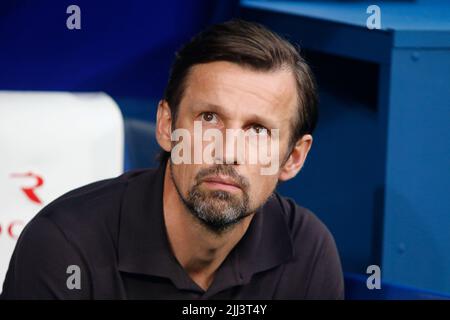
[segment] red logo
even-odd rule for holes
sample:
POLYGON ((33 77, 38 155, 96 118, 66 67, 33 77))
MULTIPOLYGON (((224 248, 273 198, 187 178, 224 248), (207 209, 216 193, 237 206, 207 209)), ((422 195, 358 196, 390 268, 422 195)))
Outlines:
MULTIPOLYGON (((10 238, 17 240, 22 228, 16 228, 20 226, 24 227, 24 222, 20 220, 15 220, 5 225, 5 228, 10 238)), ((0 236, 2 233, 2 226, 0 223, 0 236)))
POLYGON ((22 187, 21 189, 25 194, 29 200, 33 202, 38 204, 42 204, 42 202, 38 196, 36 195, 35 190, 43 185, 44 181, 42 177, 38 175, 31 172, 26 172, 28 173, 15 173, 11 174, 11 177, 18 178, 34 178, 36 182, 34 186, 28 187, 22 187))

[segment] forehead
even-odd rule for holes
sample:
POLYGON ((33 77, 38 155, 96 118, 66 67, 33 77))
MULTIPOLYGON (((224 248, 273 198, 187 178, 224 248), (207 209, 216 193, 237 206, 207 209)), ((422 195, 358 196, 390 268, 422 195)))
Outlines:
POLYGON ((291 71, 284 69, 273 71, 257 71, 229 62, 221 61, 197 65, 192 68, 186 82, 185 92, 181 104, 189 109, 198 104, 211 104, 220 106, 236 117, 253 114, 259 117, 265 117, 279 124, 292 118, 296 108, 297 95, 295 78, 291 71))

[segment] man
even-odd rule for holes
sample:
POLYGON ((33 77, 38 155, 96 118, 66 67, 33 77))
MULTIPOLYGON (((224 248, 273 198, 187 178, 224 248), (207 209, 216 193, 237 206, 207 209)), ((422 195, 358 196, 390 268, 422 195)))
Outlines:
POLYGON ((12 258, 3 289, 3 298, 126 299, 343 299, 343 278, 337 250, 330 232, 311 212, 274 192, 278 182, 292 179, 301 170, 312 144, 312 135, 317 119, 317 100, 314 81, 310 69, 291 44, 260 25, 237 20, 210 27, 195 37, 177 53, 163 100, 159 104, 157 114, 156 139, 164 151, 159 169, 131 171, 116 178, 97 182, 69 192, 46 207, 30 222, 21 235, 12 258), (269 144, 269 162, 249 162, 250 157, 269 144), (227 137, 222 141, 209 139, 198 140, 205 130, 227 137), (227 131, 245 133, 241 145, 235 148, 238 135, 225 135, 227 131))

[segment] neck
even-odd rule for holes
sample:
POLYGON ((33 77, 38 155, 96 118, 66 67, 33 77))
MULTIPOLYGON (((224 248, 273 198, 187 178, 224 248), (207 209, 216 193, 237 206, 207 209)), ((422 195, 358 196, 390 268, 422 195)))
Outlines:
POLYGON ((165 174, 163 195, 164 217, 167 234, 172 251, 178 261, 195 283, 205 290, 211 285, 215 272, 219 267, 234 247, 244 235, 254 215, 249 215, 222 233, 218 234, 210 230, 206 227, 194 216, 187 209, 180 198, 176 190, 170 175, 170 165, 167 165, 165 174))

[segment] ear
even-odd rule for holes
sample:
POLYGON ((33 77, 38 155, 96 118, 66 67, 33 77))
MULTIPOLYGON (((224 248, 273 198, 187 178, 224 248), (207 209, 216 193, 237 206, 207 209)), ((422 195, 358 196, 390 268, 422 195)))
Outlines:
POLYGON ((296 143, 292 151, 284 165, 280 168, 279 180, 284 181, 288 180, 296 176, 303 166, 306 159, 308 153, 312 145, 313 139, 310 134, 306 134, 300 139, 296 143))
POLYGON ((170 152, 171 148, 171 136, 172 128, 171 130, 172 123, 171 110, 166 100, 160 100, 158 107, 157 113, 156 132, 156 138, 158 143, 163 150, 170 152))

